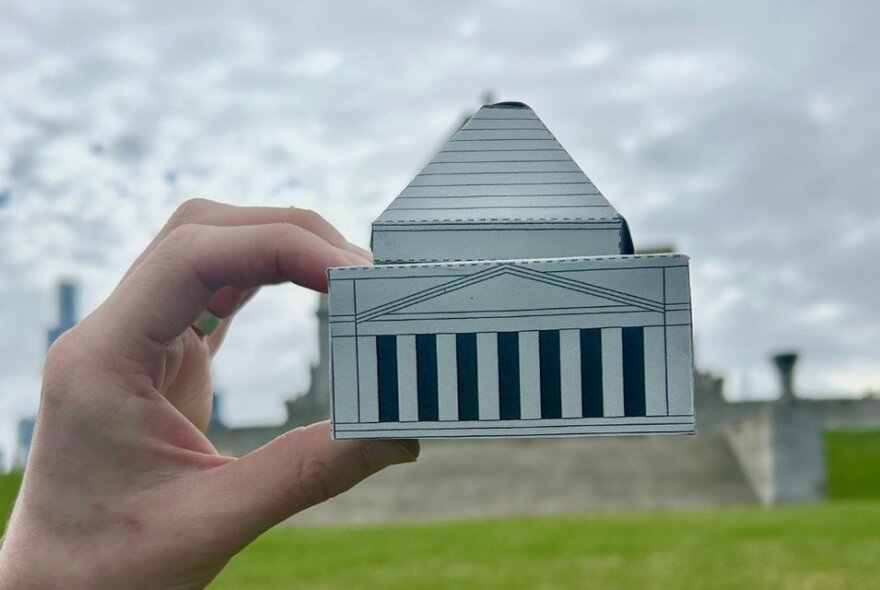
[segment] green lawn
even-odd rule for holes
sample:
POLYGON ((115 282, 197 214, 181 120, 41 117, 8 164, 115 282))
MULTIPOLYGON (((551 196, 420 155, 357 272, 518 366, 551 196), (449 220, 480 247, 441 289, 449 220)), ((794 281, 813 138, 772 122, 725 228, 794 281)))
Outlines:
POLYGON ((6 523, 21 482, 21 472, 13 472, 8 474, 4 474, 0 473, 0 535, 5 529, 6 523))
POLYGON ((569 518, 516 519, 422 526, 324 529, 274 529, 236 557, 216 581, 212 588, 295 588, 316 589, 346 588, 519 589, 566 588, 667 588, 671 589, 740 588, 842 589, 877 588, 880 577, 880 502, 872 501, 767 510, 756 508, 694 513, 657 513, 569 518))
MULTIPOLYGON (((824 505, 764 509, 753 507, 702 512, 659 513, 495 520, 430 525, 296 529, 273 529, 234 559, 211 588, 384 589, 388 588, 485 589, 614 588, 701 589, 705 588, 840 589, 877 588, 880 575, 880 433, 829 433, 826 437, 830 497, 839 499, 824 505)), ((3 524, 21 476, 14 474, 0 477, 0 520, 3 524)))
POLYGON ((866 498, 880 498, 880 431, 839 431, 824 433, 824 443, 828 476, 828 493, 830 498, 837 499, 866 498))

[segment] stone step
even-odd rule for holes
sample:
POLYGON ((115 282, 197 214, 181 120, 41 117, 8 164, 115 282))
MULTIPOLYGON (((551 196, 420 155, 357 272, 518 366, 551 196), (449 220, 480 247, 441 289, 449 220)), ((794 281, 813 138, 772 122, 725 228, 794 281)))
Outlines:
POLYGON ((374 476, 347 493, 292 518, 290 524, 331 524, 461 519, 496 516, 561 514, 629 510, 662 510, 712 507, 728 504, 748 504, 758 502, 723 436, 711 434, 691 436, 653 436, 555 439, 423 441, 421 457, 416 464, 394 467, 374 476))

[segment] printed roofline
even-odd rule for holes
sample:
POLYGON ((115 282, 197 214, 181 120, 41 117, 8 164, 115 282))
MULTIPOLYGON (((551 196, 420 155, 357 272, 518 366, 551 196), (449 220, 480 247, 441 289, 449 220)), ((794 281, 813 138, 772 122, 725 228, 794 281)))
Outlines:
MULTIPOLYGON (((634 264, 644 260, 677 260, 683 263, 674 266, 688 266, 690 259, 689 255, 678 253, 658 253, 652 254, 581 256, 550 258, 522 259, 488 260, 432 261, 387 265, 331 267, 327 269, 328 277, 332 280, 340 275, 352 273, 382 273, 395 272, 409 268, 452 268, 457 267, 506 264, 526 265, 563 263, 567 262, 588 261, 602 262, 607 261, 617 261, 634 264)), ((658 264, 658 268, 662 267, 658 264)))
POLYGON ((619 214, 606 217, 544 217, 522 218, 490 218, 486 217, 438 219, 416 219, 398 220, 378 219, 373 222, 372 226, 397 225, 442 225, 465 222, 519 224, 528 224, 536 222, 551 222, 555 223, 564 222, 582 223, 595 222, 623 222, 623 217, 619 214))

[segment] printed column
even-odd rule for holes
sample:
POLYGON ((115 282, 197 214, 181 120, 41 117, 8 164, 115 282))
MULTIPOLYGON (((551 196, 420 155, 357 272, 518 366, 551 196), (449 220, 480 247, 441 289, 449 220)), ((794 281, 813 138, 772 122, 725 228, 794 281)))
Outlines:
POLYGON ((541 418, 541 379, 539 357, 540 353, 539 346, 539 333, 535 331, 519 332, 519 365, 520 387, 520 419, 534 419, 541 418))
POLYGON ((645 380, 646 394, 646 413, 650 416, 662 416, 668 414, 666 391, 666 360, 664 336, 664 328, 660 326, 644 328, 645 380))
POLYGON ((358 346, 358 370, 360 417, 360 422, 379 422, 379 408, 377 362, 376 337, 372 336, 362 336, 357 338, 358 346))
POLYGON ((497 335, 493 333, 479 333, 477 337, 478 387, 479 419, 499 419, 499 399, 498 348, 497 335))
POLYGON ((581 374, 581 364, 580 337, 579 330, 561 330, 559 334, 560 342, 561 403, 562 417, 579 417, 583 416, 581 374))
POLYGON ((414 335, 397 336, 397 365, 399 400, 399 418, 401 422, 418 420, 417 371, 416 348, 416 340, 414 335))
POLYGON ((624 417, 624 396, 622 350, 622 333, 620 328, 605 328, 601 329, 603 388, 603 415, 607 417, 624 417))
POLYGON ((458 402, 456 334, 437 334, 436 339, 438 394, 438 402, 439 420, 458 420, 459 416, 458 402))

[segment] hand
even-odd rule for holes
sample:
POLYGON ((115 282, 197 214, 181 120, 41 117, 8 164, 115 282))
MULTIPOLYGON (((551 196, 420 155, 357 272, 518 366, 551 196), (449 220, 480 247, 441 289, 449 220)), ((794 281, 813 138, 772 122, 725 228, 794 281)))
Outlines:
POLYGON ((199 588, 211 581, 231 557, 268 528, 295 513, 342 492, 388 465, 416 460, 419 450, 417 441, 331 441, 327 422, 293 430, 241 459, 220 456, 203 433, 210 416, 212 393, 209 365, 234 314, 260 285, 289 281, 325 292, 327 267, 371 264, 369 253, 349 244, 335 229, 313 212, 294 209, 239 208, 197 199, 184 204, 134 264, 107 301, 53 345, 46 360, 37 426, 23 483, 0 555, 0 588, 199 588), (190 325, 205 308, 225 320, 211 337, 200 335, 190 325))

